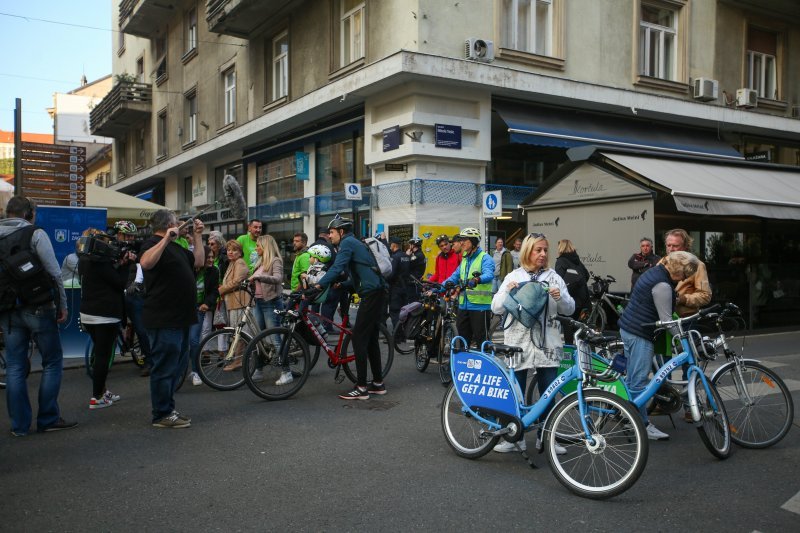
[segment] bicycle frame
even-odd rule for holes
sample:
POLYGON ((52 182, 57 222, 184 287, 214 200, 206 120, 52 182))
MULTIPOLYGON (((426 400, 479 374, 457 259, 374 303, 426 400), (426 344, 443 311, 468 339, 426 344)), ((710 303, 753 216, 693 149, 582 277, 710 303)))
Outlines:
POLYGON ((344 344, 344 338, 348 335, 352 337, 352 331, 349 326, 349 320, 347 316, 343 318, 342 324, 338 324, 332 320, 310 309, 306 308, 301 310, 302 302, 298 301, 294 309, 288 312, 293 313, 295 320, 290 329, 295 330, 298 322, 302 322, 317 341, 319 345, 326 353, 332 365, 336 366, 346 364, 355 360, 355 355, 340 355, 344 344), (336 328, 339 332, 338 338, 334 347, 320 334, 311 319, 313 318, 317 319, 321 322, 329 324, 336 328))

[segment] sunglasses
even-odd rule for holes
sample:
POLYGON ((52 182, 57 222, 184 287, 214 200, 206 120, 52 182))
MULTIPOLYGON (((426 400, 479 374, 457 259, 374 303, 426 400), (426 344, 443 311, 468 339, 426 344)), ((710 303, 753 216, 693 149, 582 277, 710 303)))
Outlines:
POLYGON ((542 233, 538 233, 534 232, 535 233, 530 233, 529 236, 535 239, 546 239, 546 235, 542 233))

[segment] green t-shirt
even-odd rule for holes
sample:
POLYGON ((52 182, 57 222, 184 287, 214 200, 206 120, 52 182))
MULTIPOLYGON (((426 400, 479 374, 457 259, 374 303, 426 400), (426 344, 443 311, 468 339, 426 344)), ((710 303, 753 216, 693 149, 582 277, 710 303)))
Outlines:
POLYGON ((249 269, 251 275, 254 272, 256 263, 258 262, 258 255, 256 249, 257 241, 252 240, 249 234, 245 234, 238 237, 237 240, 242 246, 243 250, 243 258, 249 269))
POLYGON ((300 274, 307 272, 310 262, 310 255, 306 249, 295 257, 290 282, 291 291, 295 291, 298 287, 300 274))
POLYGON ((184 249, 189 250, 189 246, 190 246, 188 239, 184 237, 177 237, 174 242, 184 248, 184 249))

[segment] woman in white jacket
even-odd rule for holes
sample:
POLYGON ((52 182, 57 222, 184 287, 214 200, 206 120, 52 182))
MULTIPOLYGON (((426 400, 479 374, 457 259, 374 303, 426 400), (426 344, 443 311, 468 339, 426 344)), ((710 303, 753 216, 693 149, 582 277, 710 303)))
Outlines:
MULTIPOLYGON (((506 276, 492 301, 492 311, 497 314, 505 314, 503 303, 511 290, 524 282, 534 280, 549 283, 549 299, 546 316, 544 312, 530 330, 517 321, 510 325, 504 332, 504 344, 522 347, 521 362, 514 372, 524 393, 529 368, 535 368, 539 392, 543 391, 556 379, 563 351, 563 342, 559 323, 548 319, 556 313, 569 316, 574 312, 575 304, 567 289, 565 282, 553 269, 549 268, 548 242, 544 234, 532 233, 524 239, 520 253, 520 267, 511 272, 506 276)), ((509 452, 515 450, 514 444, 503 441, 493 449, 499 452, 509 452)), ((541 444, 540 434, 536 443, 538 448, 541 444)), ((524 439, 519 445, 525 450, 524 439)), ((549 409, 541 416, 546 418, 549 409)))

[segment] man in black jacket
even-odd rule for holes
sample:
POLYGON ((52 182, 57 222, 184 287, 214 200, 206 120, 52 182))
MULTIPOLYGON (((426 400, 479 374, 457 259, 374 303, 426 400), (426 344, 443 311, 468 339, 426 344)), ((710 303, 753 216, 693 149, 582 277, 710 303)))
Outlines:
POLYGON ((631 290, 641 274, 658 263, 661 258, 653 252, 653 241, 647 237, 643 237, 640 241, 640 252, 632 255, 628 262, 628 268, 632 269, 631 282, 631 290))
POLYGON ((407 285, 410 283, 409 275, 410 260, 408 255, 402 250, 402 240, 393 236, 390 240, 390 247, 392 266, 392 274, 388 277, 389 287, 389 312, 394 332, 399 320, 399 314, 403 306, 409 303, 408 296, 409 289, 407 285))

